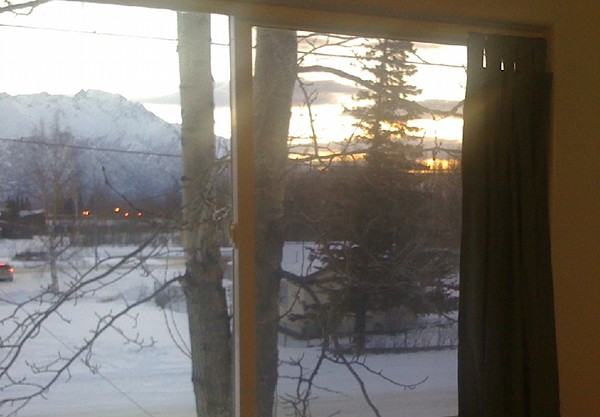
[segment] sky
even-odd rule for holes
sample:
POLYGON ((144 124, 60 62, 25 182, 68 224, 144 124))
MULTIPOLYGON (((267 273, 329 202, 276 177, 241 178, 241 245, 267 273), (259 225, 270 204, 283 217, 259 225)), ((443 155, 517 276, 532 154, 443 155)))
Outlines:
MULTIPOLYGON (((93 89, 120 94, 130 100, 141 102, 151 111, 169 122, 177 123, 181 121, 178 93, 179 85, 176 16, 174 11, 137 8, 119 6, 56 1, 39 6, 29 16, 20 16, 10 13, 0 14, 0 53, 3 63, 0 67, 0 91, 13 95, 40 93, 73 95, 81 90, 93 89)), ((424 90, 419 99, 462 100, 464 93, 465 70, 459 67, 467 62, 465 47, 416 44, 419 56, 414 61, 442 62, 450 67, 418 65, 418 72, 412 81, 424 90)), ((218 15, 213 22, 213 74, 217 88, 217 103, 224 102, 228 93, 226 85, 229 74, 228 47, 221 45, 228 42, 227 18, 218 15)), ((315 115, 322 121, 338 117, 338 124, 330 129, 322 122, 323 135, 341 137, 352 132, 352 123, 341 115, 339 103, 328 102, 314 107, 315 115)), ((433 123, 420 121, 431 136, 460 138, 461 120, 443 120, 433 123)), ((229 136, 229 109, 219 106, 215 113, 217 135, 229 136)), ((292 128, 300 135, 306 134, 305 109, 295 107, 292 128)), ((334 83, 342 94, 331 94, 332 100, 343 102, 349 99, 348 89, 334 83)))
MULTIPOLYGON (((53 28, 62 30, 34 30, 22 27, 0 26, 0 50, 5 64, 0 68, 0 90, 9 94, 31 94, 43 91, 53 94, 73 95, 82 89, 94 89, 120 94, 132 100, 164 96, 177 92, 179 87, 176 42, 176 14, 170 11, 145 9, 67 2, 54 2, 40 6, 29 16, 17 16, 7 13, 0 15, 0 25, 53 28), (107 35, 92 34, 93 32, 111 34, 107 35)), ((170 121, 176 121, 176 117, 169 115, 170 121)))

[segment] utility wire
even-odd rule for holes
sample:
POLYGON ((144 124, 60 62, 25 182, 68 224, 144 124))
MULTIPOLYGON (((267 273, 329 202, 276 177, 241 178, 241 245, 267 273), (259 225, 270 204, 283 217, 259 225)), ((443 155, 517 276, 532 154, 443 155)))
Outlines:
MULTIPOLYGON (((173 38, 153 36, 114 33, 110 32, 102 32, 90 30, 57 28, 49 27, 21 25, 0 23, 0 27, 9 27, 36 30, 42 30, 92 35, 139 39, 163 41, 168 42, 177 42, 178 38, 173 38)), ((406 60, 405 63, 416 65, 437 66, 450 68, 465 69, 465 65, 458 65, 428 62, 420 57, 418 54, 414 54, 420 60, 416 61, 406 60)), ((356 55, 339 54, 320 52, 310 52, 299 50, 298 52, 316 56, 349 59, 357 59, 356 55)), ((217 46, 229 47, 230 43, 216 42, 212 41, 210 45, 217 46)), ((377 60, 377 58, 369 58, 361 57, 362 60, 377 60)))
MULTIPOLYGON (((379 59, 376 57, 371 58, 367 57, 362 57, 358 58, 353 55, 339 54, 320 52, 312 52, 300 50, 297 52, 306 54, 308 56, 312 55, 317 56, 348 59, 368 61, 376 61, 379 59)), ((426 61, 416 54, 411 53, 419 58, 419 61, 409 60, 404 60, 405 63, 414 65, 435 66, 458 69, 466 69, 466 66, 462 65, 435 63, 426 61)))
MULTIPOLYGON (((109 32, 103 32, 91 30, 77 29, 57 28, 53 27, 35 26, 2 23, 1 23, 0 22, 0 27, 9 27, 22 29, 41 30, 69 33, 76 33, 80 34, 104 36, 128 38, 151 40, 170 42, 177 42, 178 38, 173 38, 154 36, 128 34, 109 32)), ((211 42, 211 45, 216 46, 231 46, 227 43, 217 42, 211 42)))
POLYGON ((156 36, 149 36, 129 34, 123 34, 107 32, 100 32, 91 30, 75 29, 57 28, 53 27, 33 26, 13 24, 0 23, 0 27, 9 27, 23 29, 40 30, 60 32, 69 33, 75 33, 91 35, 118 37, 153 40, 173 42, 177 41, 177 39, 173 38, 160 37, 156 36))
POLYGON ((181 158, 181 154, 174 154, 155 152, 143 151, 129 150, 110 148, 94 147, 81 145, 53 143, 25 138, 16 139, 6 138, 0 138, 0 141, 6 142, 27 144, 36 145, 40 145, 48 147, 52 147, 74 149, 101 152, 109 152, 123 154, 129 154, 151 156, 175 158, 181 158))

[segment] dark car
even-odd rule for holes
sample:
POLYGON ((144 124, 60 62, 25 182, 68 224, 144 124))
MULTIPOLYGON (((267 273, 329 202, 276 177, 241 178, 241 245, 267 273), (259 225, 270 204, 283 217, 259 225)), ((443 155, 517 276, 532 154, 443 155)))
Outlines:
POLYGON ((14 279, 14 267, 7 263, 1 262, 0 263, 0 281, 13 281, 14 279))

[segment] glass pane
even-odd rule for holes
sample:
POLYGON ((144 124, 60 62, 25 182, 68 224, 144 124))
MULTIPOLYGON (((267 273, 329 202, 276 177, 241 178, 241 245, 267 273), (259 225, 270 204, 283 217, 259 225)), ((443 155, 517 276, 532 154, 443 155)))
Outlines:
POLYGON ((49 2, 23 14, 0 13, 0 127, 0 160, 3 168, 0 177, 0 416, 19 410, 18 416, 110 415, 114 416, 151 415, 190 416, 196 411, 195 397, 217 382, 202 382, 206 366, 222 377, 220 404, 232 410, 230 309, 232 286, 231 245, 227 231, 231 204, 229 153, 229 56, 227 17, 217 16, 210 16, 149 9, 67 2, 49 2), (216 354, 201 349, 208 339, 222 350, 216 354), (197 365, 192 373, 191 355, 197 365), (221 369, 213 364, 218 356, 221 369))
POLYGON ((256 28, 254 97, 256 155, 258 358, 259 415, 314 416, 363 416, 367 415, 424 417, 456 415, 458 271, 461 199, 460 174, 462 115, 465 81, 466 48, 461 47, 332 34, 312 33, 256 28))

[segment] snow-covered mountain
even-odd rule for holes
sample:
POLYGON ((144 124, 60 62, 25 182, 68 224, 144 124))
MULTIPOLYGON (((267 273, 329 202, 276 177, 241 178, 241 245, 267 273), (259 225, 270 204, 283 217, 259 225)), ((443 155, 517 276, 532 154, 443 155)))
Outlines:
POLYGON ((55 130, 70 132, 73 138, 70 144, 77 147, 74 152, 79 164, 79 180, 85 191, 104 183, 103 168, 111 184, 118 192, 130 198, 138 198, 158 195, 176 187, 181 177, 180 144, 180 126, 167 123, 137 103, 132 102, 119 95, 90 90, 80 92, 73 97, 43 93, 38 94, 13 96, 0 93, 0 183, 0 198, 24 192, 25 177, 31 168, 27 155, 37 146, 29 141, 54 142, 53 134, 55 130))

